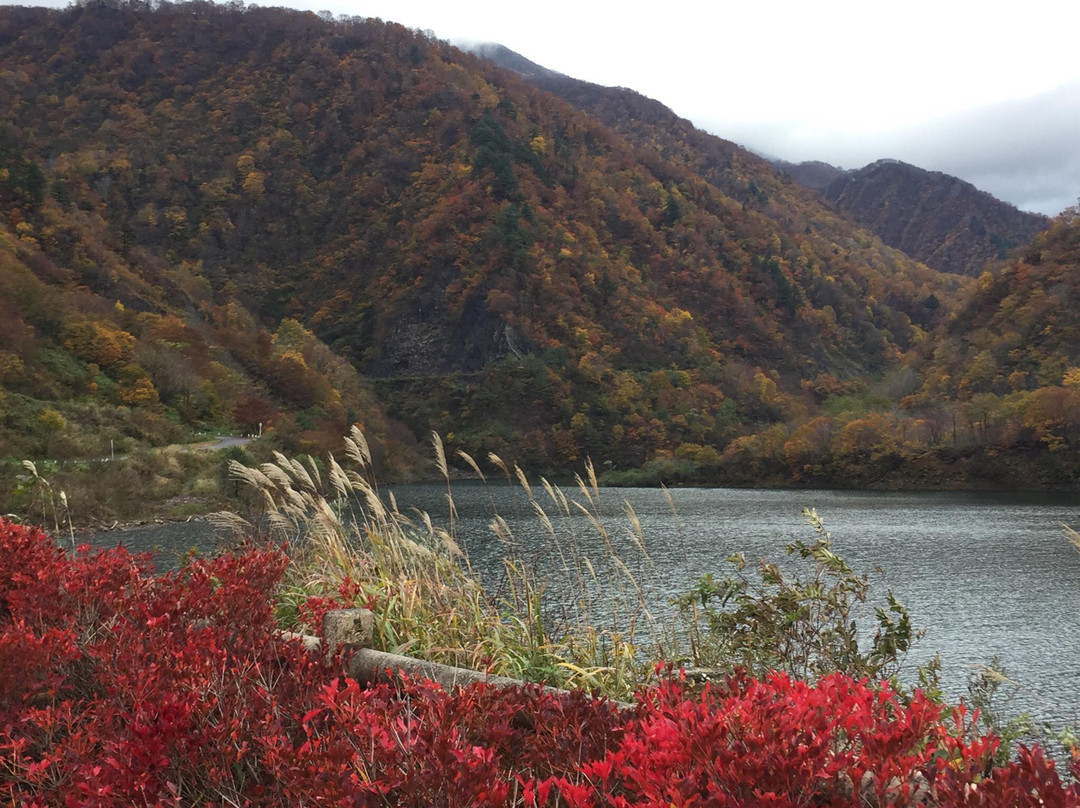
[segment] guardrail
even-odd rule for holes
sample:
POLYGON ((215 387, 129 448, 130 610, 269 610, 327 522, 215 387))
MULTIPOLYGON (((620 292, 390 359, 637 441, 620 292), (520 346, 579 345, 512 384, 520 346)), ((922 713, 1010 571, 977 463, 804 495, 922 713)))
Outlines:
MULTIPOLYGON (((346 673, 361 684, 391 681, 395 674, 404 673, 414 678, 430 679, 447 690, 473 683, 484 683, 498 687, 519 687, 526 683, 521 680, 380 651, 372 649, 374 614, 367 609, 331 610, 323 618, 323 637, 285 632, 286 637, 300 640, 307 650, 315 652, 323 650, 330 654, 341 648, 350 652, 346 657, 346 673)), ((542 690, 555 694, 568 695, 570 691, 543 685, 542 690)), ((623 702, 611 702, 620 708, 633 709, 634 705, 623 702)))

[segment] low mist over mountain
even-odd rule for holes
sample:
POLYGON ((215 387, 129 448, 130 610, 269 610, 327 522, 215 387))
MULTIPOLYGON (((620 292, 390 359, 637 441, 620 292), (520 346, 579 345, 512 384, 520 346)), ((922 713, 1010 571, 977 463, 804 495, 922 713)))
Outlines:
POLYGON ((550 79, 569 78, 562 74, 544 67, 498 43, 475 43, 463 46, 465 50, 492 61, 500 66, 513 71, 527 78, 541 78, 550 79))

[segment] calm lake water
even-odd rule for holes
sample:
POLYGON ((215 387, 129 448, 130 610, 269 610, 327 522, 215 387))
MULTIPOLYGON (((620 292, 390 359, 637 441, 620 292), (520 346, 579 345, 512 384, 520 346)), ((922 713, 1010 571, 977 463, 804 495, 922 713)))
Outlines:
MULTIPOLYGON (((954 698, 964 694, 969 673, 998 656, 1011 677, 1022 686, 1008 705, 1008 713, 1023 711, 1055 725, 1080 726, 1080 555, 1065 538, 1062 524, 1080 528, 1080 495, 931 492, 771 491, 723 489, 676 489, 666 493, 653 489, 600 489, 600 511, 613 547, 642 587, 656 615, 664 613, 669 598, 690 588, 705 573, 723 574, 727 555, 740 551, 749 559, 784 560, 784 546, 797 538, 810 542, 815 534, 800 516, 802 507, 815 507, 833 536, 834 548, 858 571, 870 574, 877 595, 890 588, 909 609, 914 625, 927 633, 909 656, 908 678, 913 677, 915 665, 941 653, 945 691, 954 698), (628 501, 641 523, 647 558, 636 548, 623 507, 628 501)), ((502 562, 506 548, 489 527, 495 510, 507 521, 519 556, 533 563, 547 580, 547 600, 554 614, 577 601, 577 575, 569 558, 588 557, 600 581, 618 580, 623 591, 629 587, 610 562, 610 553, 598 531, 571 503, 572 516, 562 515, 540 487, 533 490, 551 520, 557 537, 554 541, 519 488, 455 482, 453 492, 458 514, 455 531, 475 570, 492 593, 506 591, 502 562)), ((206 522, 145 527, 97 537, 102 545, 122 541, 133 549, 181 552, 191 546, 212 547, 215 540, 206 522)), ((429 511, 436 523, 447 526, 445 488, 433 484, 393 487, 400 508, 429 511)), ((617 619, 610 589, 591 605, 594 618, 617 619)), ((566 487, 566 497, 587 504, 581 492, 566 487)))

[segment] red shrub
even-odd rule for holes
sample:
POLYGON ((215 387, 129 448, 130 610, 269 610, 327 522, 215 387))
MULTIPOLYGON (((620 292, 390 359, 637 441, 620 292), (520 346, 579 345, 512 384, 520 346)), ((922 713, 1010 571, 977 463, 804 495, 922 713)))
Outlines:
POLYGON ((1018 760, 983 776, 998 744, 997 738, 976 735, 962 707, 952 710, 948 720, 942 720, 943 708, 917 693, 905 703, 884 682, 876 689, 836 673, 811 686, 776 672, 763 682, 736 675, 716 693, 707 691, 696 701, 685 698, 676 684, 663 685, 646 694, 639 716, 627 726, 620 746, 601 761, 581 766, 586 779, 569 790, 564 782, 556 782, 567 804, 627 806, 807 806, 930 805, 948 808, 967 806, 1078 808, 1080 786, 1063 787, 1052 762, 1045 760, 1040 749, 1021 749, 1018 760))
MULTIPOLYGON (((556 695, 531 687, 504 690, 478 684, 447 694, 429 682, 400 681, 397 685, 366 688, 339 676, 340 664, 324 661, 281 638, 272 619, 272 595, 288 562, 281 550, 257 549, 194 563, 180 572, 154 576, 146 561, 119 549, 65 555, 43 533, 0 522, 0 798, 5 804, 39 806, 215 805, 490 806, 802 806, 911 805, 926 797, 936 806, 1039 806, 1078 808, 1077 785, 1063 786, 1053 764, 1037 749, 1022 749, 1016 762, 983 776, 997 741, 975 737, 959 708, 943 721, 942 708, 917 694, 906 703, 890 690, 834 674, 812 686, 777 674, 764 681, 735 676, 717 691, 689 700, 674 683, 651 689, 630 712, 580 694, 556 695)), ((317 600, 306 607, 313 617, 333 604, 317 600)))
POLYGON ((5 759, 4 786, 9 794, 49 804, 150 804, 215 800, 257 793, 264 774, 257 738, 268 733, 303 734, 293 703, 302 703, 326 676, 323 664, 277 637, 269 599, 288 560, 277 550, 259 550, 197 562, 180 572, 155 577, 149 573, 147 560, 134 558, 122 549, 64 555, 44 534, 0 522, 0 735, 0 755, 5 759))

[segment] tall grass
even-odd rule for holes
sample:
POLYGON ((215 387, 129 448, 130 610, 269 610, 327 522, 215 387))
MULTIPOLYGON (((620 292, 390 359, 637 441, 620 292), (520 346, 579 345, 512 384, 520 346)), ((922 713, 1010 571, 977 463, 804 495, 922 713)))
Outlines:
MULTIPOLYGON (((629 503, 610 509, 590 462, 567 491, 542 478, 534 484, 521 469, 491 453, 485 463, 523 496, 508 498, 502 488, 497 501, 518 500, 534 518, 527 540, 519 540, 510 524, 526 526, 520 513, 505 519, 492 492, 490 531, 501 543, 504 575, 494 588, 486 588, 474 573, 460 536, 451 472, 441 438, 431 435, 435 465, 445 482, 446 527, 438 527, 427 512, 401 512, 393 496, 380 491, 372 474, 371 456, 362 433, 355 427, 345 441, 344 466, 331 455, 323 466, 275 454, 275 461, 254 468, 232 463, 231 474, 254 492, 267 532, 292 546, 294 560, 282 599, 282 617, 303 621, 303 605, 311 595, 346 594, 350 603, 367 604, 376 614, 376 646, 385 650, 556 685, 590 688, 618 698, 632 694, 653 678, 656 661, 689 662, 717 674, 739 667, 761 676, 774 668, 811 679, 835 670, 876 681, 896 676, 907 651, 919 636, 902 604, 888 591, 880 606, 869 601, 869 578, 854 571, 832 551, 831 537, 814 511, 803 511, 816 536, 811 544, 796 541, 786 547, 792 573, 764 560, 752 567, 738 553, 728 559, 728 574, 704 577, 674 601, 660 595, 642 524, 629 503), (861 643, 857 615, 866 615, 875 635, 861 643), (666 601, 669 607, 659 616, 652 609, 666 601)), ((459 459, 486 485, 486 472, 474 458, 459 451, 459 459)), ((229 521, 243 533, 254 529, 234 515, 229 521)))
POLYGON ((32 513, 40 512, 42 525, 47 527, 51 523, 56 537, 61 534, 61 523, 65 524, 73 550, 75 546, 74 526, 66 490, 56 488, 44 477, 39 474, 36 464, 29 460, 23 460, 22 465, 23 469, 28 472, 27 489, 30 499, 28 507, 32 513))
MULTIPOLYGON (((301 620, 301 605, 311 596, 347 593, 352 602, 371 607, 375 614, 375 643, 380 649, 551 684, 596 689, 610 696, 625 697, 641 687, 653 673, 651 659, 672 658, 674 631, 665 631, 649 610, 647 591, 620 556, 603 509, 595 472, 590 463, 569 494, 543 478, 534 486, 522 470, 490 454, 488 461, 510 484, 521 489, 545 537, 546 550, 555 563, 543 565, 561 577, 559 603, 548 602, 549 582, 540 574, 536 548, 523 546, 492 500, 491 532, 503 543, 505 576, 493 592, 485 589, 474 574, 457 532, 458 517, 449 467, 441 438, 431 436, 435 463, 446 484, 447 528, 437 526, 427 512, 402 512, 392 494, 382 492, 373 478, 370 450, 362 432, 354 427, 345 441, 343 463, 331 455, 324 464, 306 463, 275 453, 274 460, 254 468, 233 462, 230 474, 253 492, 262 521, 220 514, 217 521, 244 535, 262 531, 290 546, 293 560, 280 601, 284 620, 301 620), (575 531, 581 517, 601 538, 606 557, 592 560, 583 551, 575 531)), ((649 562, 641 525, 628 505, 624 512, 630 544, 649 562)), ((485 484, 488 478, 474 458, 459 452, 459 456, 485 484)))

